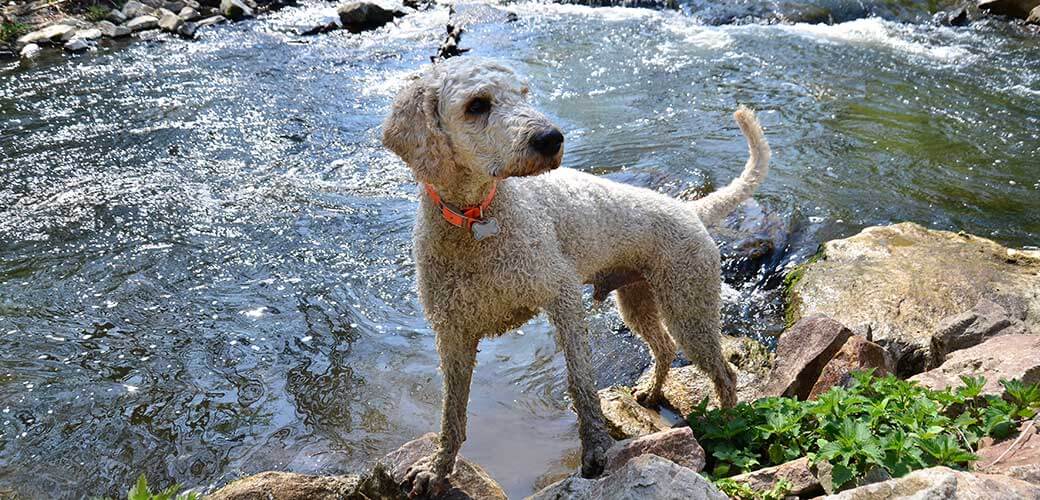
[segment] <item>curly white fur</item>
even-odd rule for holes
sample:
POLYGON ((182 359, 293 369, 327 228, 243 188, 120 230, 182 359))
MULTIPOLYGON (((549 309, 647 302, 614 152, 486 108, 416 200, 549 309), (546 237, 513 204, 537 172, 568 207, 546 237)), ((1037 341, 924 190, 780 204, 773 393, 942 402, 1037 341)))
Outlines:
POLYGON ((661 400, 661 389, 677 345, 712 379, 722 404, 736 404, 734 374, 720 352, 720 262, 718 249, 704 226, 721 218, 752 194, 768 170, 769 148, 752 111, 742 107, 734 115, 749 143, 750 157, 742 175, 729 186, 697 202, 683 202, 649 190, 620 184, 570 169, 558 169, 563 151, 538 151, 531 144, 539 134, 556 127, 526 102, 527 86, 506 66, 484 59, 463 56, 430 67, 398 95, 384 127, 384 144, 408 164, 418 181, 431 184, 447 202, 459 207, 478 204, 498 179, 498 193, 488 211, 502 225, 499 235, 477 242, 467 230, 446 223, 435 203, 423 194, 414 231, 414 247, 420 301, 435 332, 444 380, 444 402, 439 452, 413 466, 407 477, 414 495, 443 490, 465 437, 466 408, 479 340, 516 328, 543 310, 557 330, 557 341, 565 356, 569 388, 577 414, 582 447, 582 474, 588 478, 602 472, 605 451, 612 443, 606 431, 590 366, 581 285, 594 284, 599 298, 616 289, 623 320, 648 343, 655 357, 655 377, 648 391, 638 395, 642 403, 652 405, 661 400), (486 112, 474 101, 483 99, 489 105, 486 112))

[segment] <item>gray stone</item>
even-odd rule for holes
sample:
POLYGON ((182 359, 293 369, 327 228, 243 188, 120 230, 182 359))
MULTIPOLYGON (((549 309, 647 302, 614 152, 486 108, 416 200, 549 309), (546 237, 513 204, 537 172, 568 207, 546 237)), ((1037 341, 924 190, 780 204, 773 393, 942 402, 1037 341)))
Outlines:
POLYGON ((341 25, 350 31, 355 33, 378 28, 390 22, 396 17, 403 15, 402 11, 397 10, 390 6, 368 1, 355 1, 344 4, 337 9, 341 25))
POLYGON ((83 52, 89 50, 92 46, 91 42, 84 39, 74 38, 64 44, 64 50, 71 52, 83 52))
POLYGON ((609 434, 616 439, 626 439, 646 435, 671 428, 659 414, 640 405, 635 399, 630 389, 617 386, 599 390, 599 398, 609 434))
POLYGON ((178 30, 178 34, 185 38, 192 39, 194 38, 198 28, 198 24, 194 22, 184 22, 178 30))
POLYGON ((90 41, 94 41, 100 39, 103 35, 101 30, 97 28, 90 28, 92 29, 79 30, 73 35, 72 39, 80 39, 90 41))
POLYGON ((141 16, 133 19, 126 24, 127 28, 134 32, 157 28, 159 20, 153 16, 141 16))
POLYGON ((106 20, 113 24, 118 25, 123 23, 127 21, 127 17, 121 10, 115 9, 111 9, 106 16, 106 20))
POLYGON ((131 20, 145 16, 154 16, 157 14, 157 10, 151 6, 145 5, 135 0, 129 0, 123 5, 122 12, 126 18, 131 20))
POLYGON ((823 491, 820 482, 812 471, 807 456, 775 466, 762 468, 748 473, 738 475, 730 478, 734 481, 745 484, 757 492, 765 492, 770 490, 781 480, 785 480, 792 486, 787 494, 802 497, 816 494, 823 491))
POLYGON ((158 22, 158 26, 164 31, 175 33, 176 34, 185 21, 172 12, 163 9, 161 17, 158 22))
POLYGON ((168 1, 163 4, 163 8, 172 12, 177 13, 181 11, 185 6, 184 2, 176 1, 168 1))
POLYGON ((26 45, 32 43, 64 42, 70 40, 75 33, 76 28, 63 24, 54 24, 39 30, 31 32, 17 39, 17 44, 22 45, 26 45))
MULTIPOLYGON (((438 498, 449 499, 474 499, 505 500, 506 496, 500 485, 480 466, 466 459, 460 455, 457 460, 454 472, 449 478, 451 488, 438 498)), ((407 443, 379 460, 393 479, 397 492, 401 491, 400 486, 409 468, 421 459, 432 454, 438 449, 437 434, 430 433, 407 443)), ((384 494, 378 497, 385 498, 384 494)))
POLYGON ((179 11, 177 15, 182 19, 186 21, 193 21, 202 16, 196 9, 186 6, 179 11))
POLYGON ((1004 396, 1004 389, 998 380, 1003 379, 1009 380, 1018 379, 1028 384, 1040 383, 1040 335, 1002 335, 990 339, 976 346, 951 353, 943 364, 937 368, 914 376, 909 379, 925 387, 936 390, 963 385, 960 376, 985 376, 986 382, 982 394, 1004 396))
POLYGON ((843 325, 825 316, 816 315, 800 320, 781 335, 777 346, 776 362, 770 375, 768 383, 763 391, 762 396, 781 396, 796 397, 804 400, 808 397, 824 368, 852 335, 851 331, 843 325))
POLYGON ((621 468, 633 458, 648 454, 652 454, 669 460, 677 464, 688 468, 698 473, 705 467, 705 452, 694 436, 692 428, 684 426, 657 432, 649 435, 624 440, 614 444, 607 452, 607 464, 605 468, 605 473, 611 473, 621 468))
POLYGON ((586 479, 578 477, 572 477, 553 484, 529 497, 528 500, 591 500, 595 499, 630 500, 726 500, 728 497, 722 493, 710 482, 692 470, 655 455, 650 454, 637 457, 626 463, 622 468, 607 476, 596 479, 586 479))
POLYGON ((923 500, 975 500, 979 499, 1004 500, 1040 499, 1040 487, 1027 482, 1005 476, 957 471, 944 467, 932 467, 932 468, 915 471, 905 476, 848 490, 824 498, 832 500, 918 499, 923 500))
POLYGON ((127 36, 132 32, 127 26, 118 26, 108 21, 102 21, 98 24, 98 28, 105 37, 116 38, 127 36))
POLYGON ((253 16, 253 10, 241 0, 221 0, 220 7, 221 14, 227 18, 236 21, 244 18, 253 16))
POLYGON ((19 53, 20 57, 25 58, 32 58, 36 56, 41 50, 40 46, 34 43, 30 43, 21 48, 19 53))
POLYGON ((228 18, 218 15, 205 18, 201 20, 196 23, 198 27, 205 27, 214 25, 226 22, 228 18))
POLYGON ((205 498, 212 500, 251 500, 265 498, 284 500, 333 500, 347 497, 353 493, 359 482, 358 476, 315 476, 285 472, 277 472, 269 471, 239 479, 223 487, 205 498))
POLYGON ((898 375, 908 376, 926 369, 933 334, 943 319, 971 308, 982 298, 987 298, 1014 311, 1025 311, 1026 327, 1040 328, 1040 252, 1008 249, 990 240, 965 234, 930 230, 911 222, 867 229, 852 237, 826 242, 815 260, 798 268, 787 276, 788 322, 816 314, 828 316, 884 347, 893 355, 898 375))
POLYGON ((1028 333, 1020 318, 1013 317, 1003 306, 983 297, 972 309, 963 313, 948 317, 941 322, 932 338, 929 359, 929 367, 933 368, 942 364, 949 353, 976 345, 994 336, 1000 335, 1028 333))

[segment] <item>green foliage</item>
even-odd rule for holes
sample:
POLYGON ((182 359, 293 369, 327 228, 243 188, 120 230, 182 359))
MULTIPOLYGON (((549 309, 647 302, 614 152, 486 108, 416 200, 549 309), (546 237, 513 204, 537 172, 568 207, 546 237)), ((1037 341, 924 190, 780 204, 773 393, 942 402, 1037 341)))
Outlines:
POLYGON ((201 494, 194 492, 188 492, 180 493, 181 485, 173 485, 161 491, 152 492, 149 486, 145 475, 141 474, 136 483, 127 493, 127 500, 201 500, 201 494))
MULTIPOLYGON (((896 478, 916 469, 939 465, 963 469, 977 459, 973 452, 982 438, 990 436, 1000 439, 1010 436, 1022 421, 1033 418, 1040 409, 1040 386, 1016 381, 1000 381, 1006 391, 1006 399, 981 395, 985 380, 981 377, 962 377, 962 387, 933 391, 894 377, 874 378, 870 372, 854 373, 848 387, 834 387, 814 401, 799 401, 788 398, 769 397, 724 410, 708 410, 706 399, 687 417, 707 455, 707 470, 714 478, 722 478, 768 466, 777 465, 808 454, 813 463, 828 462, 833 467, 832 480, 836 487, 852 484, 872 468, 882 468, 896 478)), ((762 498, 745 495, 727 482, 719 479, 718 486, 736 491, 739 498, 762 498)))
POLYGON ((110 10, 109 8, 99 5, 94 4, 88 7, 85 14, 86 19, 92 22, 99 22, 105 19, 108 14, 109 14, 110 10))
POLYGON ((790 482, 784 479, 780 479, 770 490, 762 492, 757 492, 745 484, 734 481, 730 479, 723 478, 715 481, 715 484, 722 493, 735 500, 783 500, 787 495, 791 488, 790 482))
POLYGON ((10 43, 15 41, 19 37, 29 32, 30 28, 28 25, 17 22, 4 22, 0 24, 0 43, 10 43))

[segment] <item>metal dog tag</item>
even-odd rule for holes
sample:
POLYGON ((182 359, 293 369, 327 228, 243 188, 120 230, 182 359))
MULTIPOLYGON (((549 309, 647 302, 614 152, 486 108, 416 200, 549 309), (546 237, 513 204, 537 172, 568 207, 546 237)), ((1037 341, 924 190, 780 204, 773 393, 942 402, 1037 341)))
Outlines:
POLYGON ((480 241, 495 235, 499 234, 500 227, 496 219, 492 218, 489 218, 483 221, 472 223, 471 230, 475 240, 480 241))

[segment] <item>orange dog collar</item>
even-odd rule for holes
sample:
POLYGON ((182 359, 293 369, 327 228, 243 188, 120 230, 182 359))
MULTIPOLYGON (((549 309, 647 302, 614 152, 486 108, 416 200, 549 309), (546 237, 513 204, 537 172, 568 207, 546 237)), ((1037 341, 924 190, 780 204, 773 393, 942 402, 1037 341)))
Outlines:
POLYGON ((497 181, 493 181, 491 189, 483 201, 478 205, 464 207, 459 211, 443 201, 432 185, 424 183, 425 190, 433 202, 437 204, 444 219, 449 223, 455 226, 471 230, 474 236, 478 241, 497 234, 499 229, 497 221, 493 218, 484 219, 484 211, 490 206, 497 192, 497 181))

